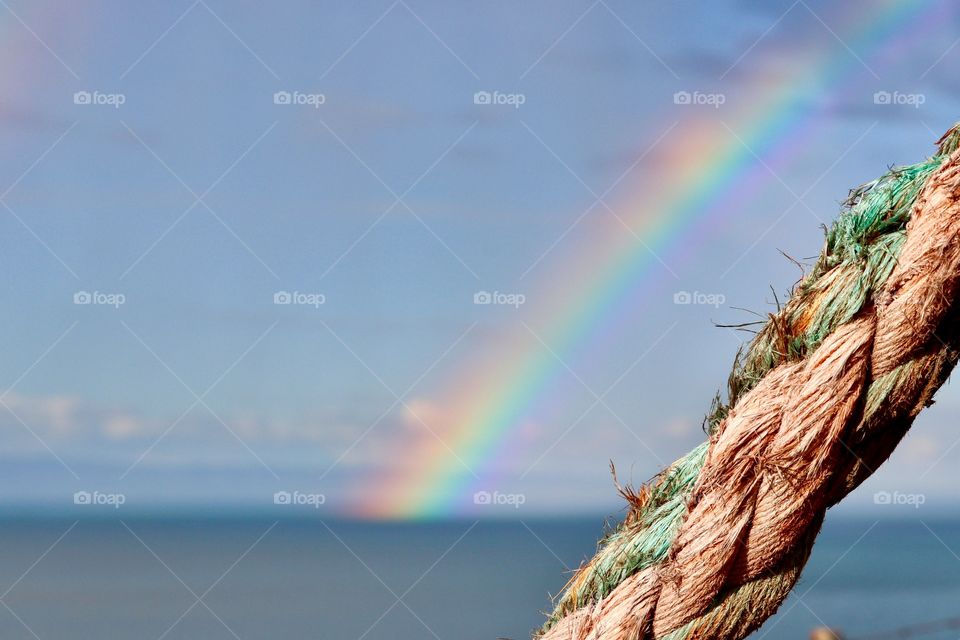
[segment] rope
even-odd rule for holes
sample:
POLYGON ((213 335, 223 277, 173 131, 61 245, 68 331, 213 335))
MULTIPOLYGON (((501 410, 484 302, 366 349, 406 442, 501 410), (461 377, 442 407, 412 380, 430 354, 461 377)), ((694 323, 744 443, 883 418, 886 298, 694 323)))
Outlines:
POLYGON ((956 304, 960 277, 960 124, 941 137, 937 154, 919 164, 892 169, 879 179, 852 191, 811 272, 796 285, 788 302, 764 324, 745 352, 739 354, 728 383, 728 401, 715 400, 706 421, 709 439, 638 490, 619 487, 631 506, 624 522, 600 543, 596 556, 576 572, 539 635, 542 640, 739 640, 760 626, 778 608, 796 582, 809 555, 827 509, 845 497, 884 462, 957 363, 960 340, 960 304, 956 304))

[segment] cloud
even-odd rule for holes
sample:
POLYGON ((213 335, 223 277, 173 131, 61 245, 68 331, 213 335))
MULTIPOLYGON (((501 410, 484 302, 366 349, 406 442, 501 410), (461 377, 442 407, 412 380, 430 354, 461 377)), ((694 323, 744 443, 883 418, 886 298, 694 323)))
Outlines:
POLYGON ((449 411, 437 404, 427 399, 420 398, 411 400, 405 403, 403 417, 404 424, 410 431, 421 432, 425 425, 432 430, 442 432, 446 430, 453 421, 449 411))
POLYGON ((53 395, 33 396, 9 392, 3 400, 9 409, 1 420, 9 423, 10 429, 23 428, 21 421, 39 435, 59 440, 91 437, 116 440, 142 436, 155 430, 156 426, 139 416, 119 408, 102 407, 71 395, 53 395))
POLYGON ((257 463, 246 447, 272 459, 299 462, 336 459, 348 449, 354 452, 351 463, 375 464, 377 457, 389 454, 398 417, 387 418, 358 443, 358 438, 370 425, 347 416, 320 413, 292 416, 282 416, 249 412, 215 416, 203 407, 195 407, 184 415, 177 412, 164 416, 153 416, 115 406, 105 406, 81 397, 67 394, 31 395, 9 392, 3 400, 10 410, 0 409, 0 449, 13 456, 33 456, 49 448, 67 459, 119 459, 131 462, 148 449, 148 463, 209 465, 232 461, 238 463, 257 463))
POLYGON ((942 454, 945 448, 936 437, 928 434, 918 433, 914 433, 902 443, 904 461, 911 466, 922 468, 924 471, 937 461, 942 454))

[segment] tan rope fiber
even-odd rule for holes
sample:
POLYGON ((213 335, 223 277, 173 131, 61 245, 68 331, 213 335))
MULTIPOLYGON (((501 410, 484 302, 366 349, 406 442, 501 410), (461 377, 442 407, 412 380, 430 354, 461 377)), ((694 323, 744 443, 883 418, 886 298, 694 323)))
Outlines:
MULTIPOLYGON (((628 576, 602 597, 565 610, 543 633, 542 640, 741 639, 760 626, 777 609, 796 582, 807 559, 827 509, 851 492, 889 456, 922 408, 928 404, 957 361, 960 330, 957 297, 960 280, 960 153, 954 148, 945 150, 943 162, 926 180, 911 209, 903 243, 889 276, 877 291, 868 291, 856 314, 827 334, 815 349, 797 361, 784 358, 738 399, 710 436, 709 447, 666 557, 628 576)), ((795 332, 816 321, 821 300, 833 283, 853 277, 843 270, 861 268, 842 261, 819 274, 820 285, 795 295, 772 319, 758 339, 773 339, 780 323, 791 321, 795 332)))

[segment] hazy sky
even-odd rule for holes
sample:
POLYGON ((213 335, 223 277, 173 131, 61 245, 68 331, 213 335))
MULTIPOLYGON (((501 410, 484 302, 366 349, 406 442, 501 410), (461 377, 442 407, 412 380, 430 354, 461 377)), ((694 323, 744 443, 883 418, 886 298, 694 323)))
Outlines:
MULTIPOLYGON (((618 503, 606 468, 613 459, 623 480, 643 481, 703 439, 700 422, 745 335, 713 326, 764 315, 800 273, 778 250, 800 259, 814 257, 847 189, 929 154, 938 135, 959 118, 957 12, 948 2, 919 2, 898 13, 890 2, 675 2, 282 2, 63 3, 9 0, 0 10, 2 168, 0 350, 0 499, 5 505, 69 505, 74 491, 123 492, 129 504, 267 505, 278 489, 324 493, 330 512, 348 512, 361 493, 446 461, 456 469, 443 480, 459 486, 450 512, 479 511, 470 498, 477 487, 522 494, 532 512, 611 511, 618 503), (487 452, 456 472, 465 421, 463 407, 502 403, 477 377, 509 380, 524 349, 555 363, 523 414, 504 425, 487 452), (747 158, 730 177, 733 196, 698 204, 685 222, 672 220, 667 190, 678 168, 703 163, 684 190, 726 175, 731 163, 712 158, 718 145, 744 144, 747 158), (647 267, 625 274, 629 303, 606 306, 581 293, 602 287, 605 252, 612 237, 650 253, 647 267), (598 319, 570 349, 545 339, 556 316, 594 305, 598 319), (524 296, 521 306, 473 304, 481 290, 524 296), (715 304, 674 304, 682 291, 708 293, 715 304), (751 123, 779 115, 777 124, 758 134, 751 123), (294 304, 274 304, 278 292, 300 293, 294 304), (665 227, 663 242, 644 225, 665 227)), ((949 384, 888 464, 850 501, 870 509, 875 491, 922 492, 933 506, 956 501, 960 396, 949 384)))

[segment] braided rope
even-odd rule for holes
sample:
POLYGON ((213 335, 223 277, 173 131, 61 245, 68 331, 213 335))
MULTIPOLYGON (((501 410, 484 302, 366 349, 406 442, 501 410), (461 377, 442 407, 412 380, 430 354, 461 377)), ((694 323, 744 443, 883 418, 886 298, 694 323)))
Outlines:
POLYGON ((846 209, 828 234, 826 246, 810 274, 799 283, 786 305, 766 323, 736 366, 729 383, 729 405, 717 400, 708 419, 710 440, 662 472, 653 483, 637 492, 622 490, 633 506, 623 525, 603 542, 596 556, 576 573, 541 633, 541 640, 743 639, 776 611, 800 576, 827 509, 851 492, 890 455, 922 408, 929 404, 957 361, 960 342, 960 203, 960 129, 956 126, 940 139, 938 153, 921 164, 897 169, 852 193, 846 209))

